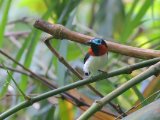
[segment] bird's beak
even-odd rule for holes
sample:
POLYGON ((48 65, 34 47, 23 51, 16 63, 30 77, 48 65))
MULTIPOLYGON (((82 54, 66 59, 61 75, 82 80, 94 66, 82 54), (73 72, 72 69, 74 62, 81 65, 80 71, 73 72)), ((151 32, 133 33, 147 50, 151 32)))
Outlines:
POLYGON ((91 45, 91 41, 87 41, 86 43, 87 45, 91 45))

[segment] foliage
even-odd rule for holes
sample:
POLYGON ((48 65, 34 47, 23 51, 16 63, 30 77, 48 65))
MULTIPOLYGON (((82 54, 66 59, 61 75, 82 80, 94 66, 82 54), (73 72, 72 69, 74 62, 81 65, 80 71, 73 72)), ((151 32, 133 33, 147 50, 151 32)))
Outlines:
MULTIPOLYGON (((1 49, 13 57, 17 61, 33 71, 40 76, 48 79, 57 86, 63 86, 78 80, 73 74, 69 72, 65 66, 61 64, 58 60, 49 50, 41 40, 50 35, 41 32, 33 27, 33 22, 38 18, 54 23, 59 23, 75 31, 97 37, 102 37, 108 40, 119 43, 137 47, 160 50, 159 41, 160 35, 159 30, 160 20, 159 10, 160 0, 145 0, 141 1, 135 0, 61 0, 22 0, 24 1, 16 0, 0 0, 0 45, 1 49)), ((17 64, 11 61, 2 55, 0 55, 2 66, 0 70, 0 113, 1 113, 22 101, 23 101, 23 97, 15 85, 12 81, 11 76, 18 84, 21 89, 26 95, 35 96, 50 90, 49 87, 38 81, 33 77, 21 74, 13 71, 7 72, 6 67, 17 69, 23 72, 24 70, 18 67, 17 64)), ((24 110, 13 115, 8 119, 15 120, 26 119, 48 120, 53 119, 57 120, 61 119, 70 120, 77 118, 81 112, 80 107, 70 103, 60 95, 47 100, 35 103, 32 107, 24 109, 24 110)), ((150 103, 159 97, 157 94, 153 96, 151 100, 143 100, 160 89, 159 76, 157 77, 151 77, 124 93, 112 101, 113 104, 119 104, 123 111, 127 111, 132 107, 140 103, 139 107, 145 106, 145 105, 150 103)), ((53 39, 52 45, 67 61, 72 66, 82 74, 83 58, 87 50, 87 47, 81 44, 63 40, 64 41, 59 41, 53 39)), ((96 82, 92 84, 98 91, 104 95, 106 95, 130 79, 138 75, 148 68, 143 68, 135 71, 129 75, 123 75, 110 78, 105 81, 96 82)), ((134 64, 142 60, 125 56, 115 53, 109 53, 108 61, 103 70, 110 71, 115 70, 124 66, 134 64)), ((86 87, 82 87, 77 89, 79 96, 84 95, 88 102, 89 103, 98 97, 86 87)), ((118 115, 117 110, 116 112, 110 104, 106 108, 113 112, 114 115, 118 115)), ((104 113, 99 113, 103 116, 104 113)), ((76 96, 78 94, 72 93, 76 96)), ((95 117, 94 119, 99 119, 95 117)))

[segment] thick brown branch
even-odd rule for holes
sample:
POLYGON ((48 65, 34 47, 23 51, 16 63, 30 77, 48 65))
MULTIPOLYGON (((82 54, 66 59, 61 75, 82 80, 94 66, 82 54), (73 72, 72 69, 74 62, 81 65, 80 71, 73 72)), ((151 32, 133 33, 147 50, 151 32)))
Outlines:
MULTIPOLYGON (((42 20, 37 20, 34 25, 37 28, 52 35, 54 38, 61 39, 68 39, 72 41, 77 42, 84 44, 89 40, 93 38, 92 36, 89 36, 76 32, 70 30, 61 25, 57 24, 53 24, 46 22, 42 20)), ((147 59, 156 57, 160 57, 160 51, 156 50, 146 49, 138 48, 129 46, 116 43, 108 41, 107 42, 108 46, 110 51, 118 53, 129 56, 139 58, 147 59)))

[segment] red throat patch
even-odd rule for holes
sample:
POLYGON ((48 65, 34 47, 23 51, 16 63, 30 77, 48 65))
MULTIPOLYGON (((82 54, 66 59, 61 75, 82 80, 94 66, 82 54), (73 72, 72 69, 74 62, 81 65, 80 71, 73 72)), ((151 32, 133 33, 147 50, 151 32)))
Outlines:
POLYGON ((108 52, 108 48, 104 45, 99 45, 98 48, 98 55, 95 55, 95 54, 92 49, 93 48, 89 48, 88 53, 92 56, 101 56, 107 53, 108 52))
POLYGON ((99 47, 99 56, 106 54, 108 52, 108 48, 104 45, 97 46, 99 47))
POLYGON ((88 52, 91 56, 95 56, 94 52, 93 52, 92 48, 89 48, 88 52))

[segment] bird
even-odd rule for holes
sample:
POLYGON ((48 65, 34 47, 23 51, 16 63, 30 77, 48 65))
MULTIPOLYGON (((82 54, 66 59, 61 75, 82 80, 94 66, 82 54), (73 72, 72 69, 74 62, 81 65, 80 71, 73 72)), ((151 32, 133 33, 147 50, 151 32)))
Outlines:
POLYGON ((107 61, 108 55, 108 48, 107 44, 104 39, 100 38, 94 38, 90 40, 87 43, 90 47, 84 58, 84 64, 83 69, 85 76, 89 76, 93 74, 93 75, 95 74, 103 68, 107 61))

